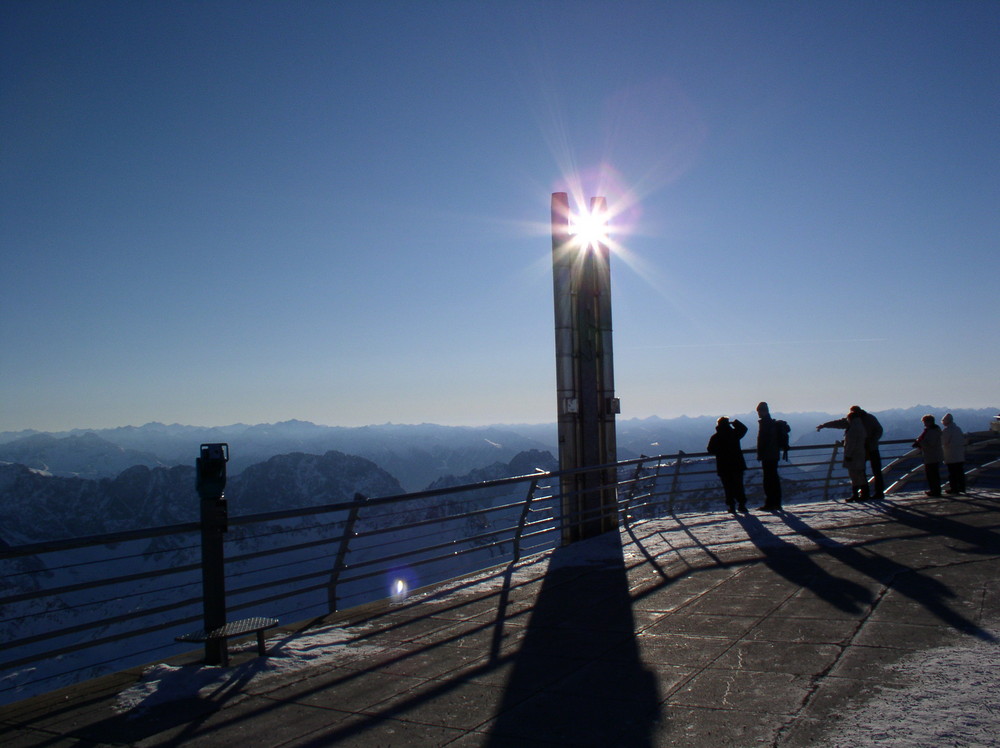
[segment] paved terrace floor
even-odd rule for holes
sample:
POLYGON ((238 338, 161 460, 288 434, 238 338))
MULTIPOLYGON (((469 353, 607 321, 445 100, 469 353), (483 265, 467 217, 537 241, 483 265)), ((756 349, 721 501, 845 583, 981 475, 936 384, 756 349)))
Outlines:
POLYGON ((782 514, 753 513, 733 519, 709 512, 636 523, 619 537, 613 534, 440 588, 398 605, 355 612, 352 618, 314 622, 312 627, 271 637, 272 665, 293 648, 317 647, 333 631, 340 637, 331 654, 309 666, 269 671, 247 646, 228 670, 198 666, 196 652, 174 663, 173 679, 215 674, 203 689, 184 696, 139 699, 124 713, 122 691, 135 673, 101 679, 0 709, 0 742, 5 746, 133 745, 250 746, 689 746, 812 746, 836 734, 837 726, 880 694, 908 687, 911 676, 891 666, 944 646, 992 647, 1000 608, 1000 491, 979 491, 956 500, 904 495, 862 506, 831 502, 791 506, 782 514))

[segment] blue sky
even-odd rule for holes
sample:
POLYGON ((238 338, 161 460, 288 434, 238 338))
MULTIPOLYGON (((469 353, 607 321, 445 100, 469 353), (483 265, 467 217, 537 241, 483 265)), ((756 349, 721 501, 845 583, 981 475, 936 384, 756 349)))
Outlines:
POLYGON ((996 407, 1000 366, 1000 3, 958 2, 264 2, 8 2, 0 6, 0 253, 0 430, 94 428, 159 421, 211 425, 303 419, 330 425, 434 422, 455 425, 555 421, 555 390, 549 199, 554 190, 608 196, 614 241, 624 249, 612 259, 616 380, 623 418, 748 412, 763 398, 779 412, 911 406, 996 407))

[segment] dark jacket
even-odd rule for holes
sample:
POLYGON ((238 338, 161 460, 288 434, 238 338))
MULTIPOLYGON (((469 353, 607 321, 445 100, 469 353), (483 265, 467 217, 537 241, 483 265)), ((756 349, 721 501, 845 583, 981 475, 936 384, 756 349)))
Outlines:
POLYGON ((747 427, 738 420, 734 420, 729 424, 724 424, 717 426, 715 434, 711 437, 706 450, 716 457, 716 472, 720 474, 746 470, 747 468, 740 441, 747 432, 747 427))
POLYGON ((757 447, 756 451, 758 461, 762 461, 772 460, 776 461, 780 459, 781 453, 777 423, 774 419, 769 416, 768 417, 759 419, 759 427, 757 439, 757 447))
POLYGON ((861 410, 860 412, 866 432, 866 448, 870 451, 878 451, 879 441, 883 434, 883 428, 876 416, 866 411, 861 410))
MULTIPOLYGON (((883 428, 876 416, 863 410, 857 409, 860 415, 866 432, 865 443, 866 450, 870 452, 878 452, 879 442, 883 434, 883 428)), ((821 424, 818 428, 835 428, 848 429, 850 424, 846 417, 821 424)))

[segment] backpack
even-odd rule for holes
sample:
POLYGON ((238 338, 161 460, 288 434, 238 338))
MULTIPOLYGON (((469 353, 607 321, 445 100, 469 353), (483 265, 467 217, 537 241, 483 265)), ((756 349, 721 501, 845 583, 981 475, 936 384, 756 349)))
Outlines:
POLYGON ((866 430, 866 441, 874 443, 876 447, 883 434, 883 429, 877 418, 873 415, 864 411, 862 414, 862 420, 866 430))
POLYGON ((776 440, 778 445, 779 451, 783 456, 784 460, 788 461, 788 452, 790 444, 790 426, 785 420, 775 420, 775 426, 776 440))

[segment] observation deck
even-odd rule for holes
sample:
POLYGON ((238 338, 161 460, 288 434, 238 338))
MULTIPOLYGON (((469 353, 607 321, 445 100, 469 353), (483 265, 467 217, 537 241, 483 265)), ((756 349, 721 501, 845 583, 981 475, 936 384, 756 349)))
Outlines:
MULTIPOLYGON (((269 656, 258 659, 253 642, 234 654, 230 668, 206 667, 190 654, 171 657, 144 676, 138 667, 0 707, 0 742, 6 746, 110 745, 425 746, 637 746, 746 745, 805 746, 840 736, 861 745, 879 729, 906 729, 906 723, 881 724, 864 710, 887 695, 922 688, 920 674, 930 660, 958 650, 982 658, 996 649, 1000 614, 1000 489, 980 484, 957 498, 931 498, 918 491, 893 493, 887 500, 854 505, 831 500, 789 504, 782 513, 727 514, 702 508, 627 522, 617 531, 573 545, 546 550, 422 590, 404 600, 373 603, 313 619, 269 637, 269 656)), ((980 695, 970 686, 961 697, 972 711, 980 695)))

